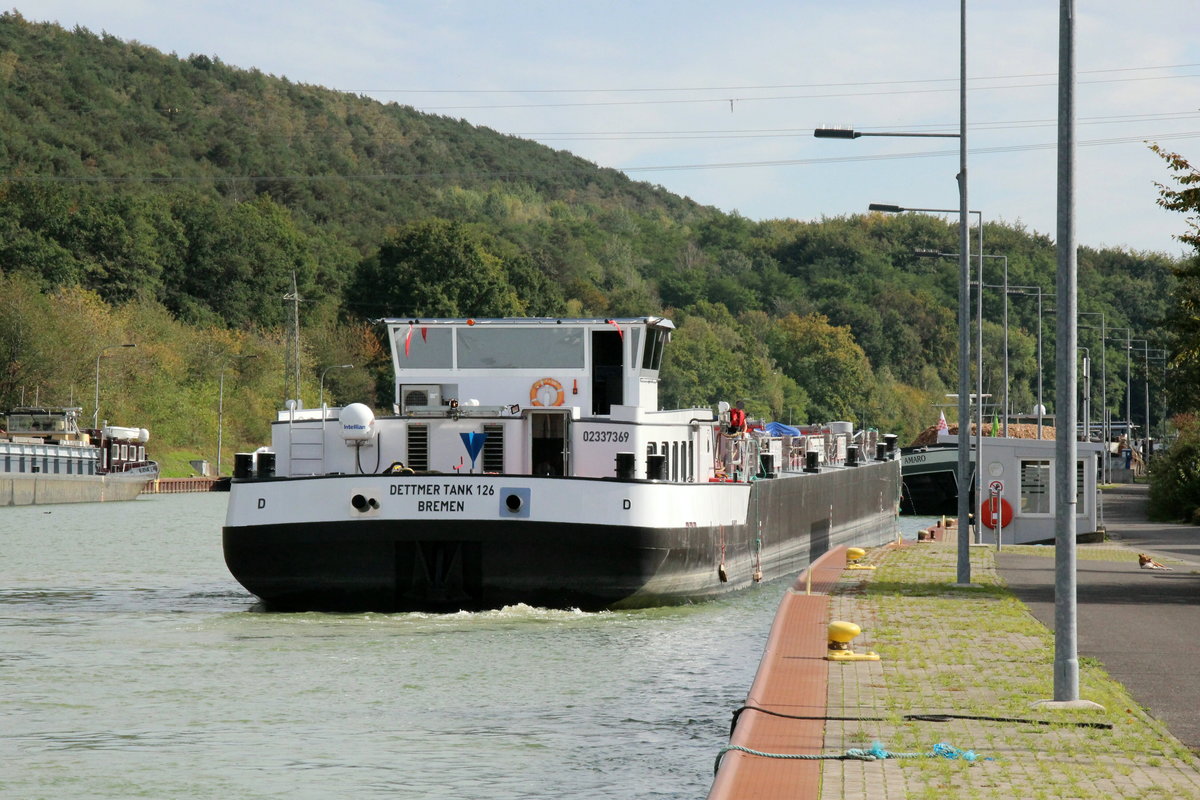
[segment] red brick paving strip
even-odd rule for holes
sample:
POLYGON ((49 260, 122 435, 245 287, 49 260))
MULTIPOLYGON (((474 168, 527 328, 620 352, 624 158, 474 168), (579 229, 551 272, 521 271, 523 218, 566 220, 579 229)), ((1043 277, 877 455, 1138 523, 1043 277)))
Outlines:
MULTIPOLYGON (((826 714, 829 661, 825 661, 829 600, 827 595, 838 582, 845 567, 845 546, 828 551, 797 579, 782 600, 767 641, 764 654, 745 704, 793 715, 820 717, 826 714), (806 594, 807 573, 811 573, 811 595, 806 594)), ((708 796, 710 800, 761 798, 787 798, 791 800, 817 800, 822 762, 815 760, 773 759, 733 750, 726 752, 708 796)), ((762 752, 813 755, 822 753, 825 723, 821 720, 793 720, 749 710, 742 712, 730 743, 762 752)))

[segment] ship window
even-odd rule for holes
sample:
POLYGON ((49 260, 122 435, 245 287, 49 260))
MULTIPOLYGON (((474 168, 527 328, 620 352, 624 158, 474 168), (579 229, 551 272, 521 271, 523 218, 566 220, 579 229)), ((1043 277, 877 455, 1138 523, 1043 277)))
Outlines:
POLYGON ((694 442, 690 439, 687 443, 687 473, 686 478, 688 482, 692 482, 695 480, 694 469, 694 442))
POLYGON ((672 480, 679 480, 680 471, 679 458, 679 442, 672 442, 672 452, 671 456, 672 462, 672 480))
POLYGON ((649 328, 647 332, 647 337, 642 364, 642 369, 656 371, 660 369, 665 343, 669 334, 666 330, 658 328, 649 328))
POLYGON ((1027 514, 1050 514, 1050 460, 1022 460, 1020 475, 1020 510, 1027 514))
POLYGON ((657 453, 657 446, 655 442, 650 442, 647 446, 647 455, 653 455, 657 453))
POLYGON ((122 444, 121 447, 121 460, 128 460, 129 456, 129 449, 128 445, 122 444))
POLYGON ((393 349, 400 369, 448 369, 452 368, 452 332, 450 328, 424 327, 418 325, 411 327, 397 327, 393 334, 394 338, 393 349))
POLYGON ((584 369, 584 332, 581 327, 553 326, 533 328, 494 328, 482 326, 457 330, 457 365, 459 369, 584 369))

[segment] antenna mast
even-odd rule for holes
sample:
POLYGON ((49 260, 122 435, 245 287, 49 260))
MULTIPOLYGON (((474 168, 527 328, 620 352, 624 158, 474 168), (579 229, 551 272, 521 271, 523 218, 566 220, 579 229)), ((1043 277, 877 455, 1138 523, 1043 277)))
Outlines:
POLYGON ((298 310, 299 304, 302 300, 298 292, 295 270, 292 270, 292 292, 284 295, 284 299, 293 303, 293 342, 292 353, 287 360, 293 362, 285 365, 285 387, 288 379, 287 373, 289 366, 294 366, 294 391, 293 396, 299 403, 300 399, 300 335, 298 310))

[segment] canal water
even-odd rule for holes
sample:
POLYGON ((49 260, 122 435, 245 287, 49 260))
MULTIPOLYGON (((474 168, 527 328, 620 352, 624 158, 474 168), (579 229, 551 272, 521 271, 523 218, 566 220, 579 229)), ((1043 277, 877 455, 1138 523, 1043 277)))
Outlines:
POLYGON ((786 580, 758 586, 724 601, 674 608, 588 614, 521 607, 454 615, 265 613, 229 575, 221 558, 220 533, 227 494, 152 495, 133 502, 0 508, 0 797, 27 798, 562 798, 698 798, 708 792, 714 756, 727 740, 730 714, 746 696, 786 580))
POLYGON ((414 614, 264 614, 224 568, 219 538, 227 494, 147 496, 132 503, 0 508, 0 796, 19 798, 252 798, 421 797, 426 798, 631 797, 703 797, 711 780, 711 763, 727 735, 730 713, 745 696, 784 585, 762 585, 727 602, 646 611, 590 614, 519 607, 493 612, 441 616, 414 614))

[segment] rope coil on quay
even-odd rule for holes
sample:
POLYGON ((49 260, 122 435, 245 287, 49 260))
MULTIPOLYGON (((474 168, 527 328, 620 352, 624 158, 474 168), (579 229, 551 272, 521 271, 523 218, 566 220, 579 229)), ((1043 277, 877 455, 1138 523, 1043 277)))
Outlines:
MULTIPOLYGON (((768 753, 737 745, 730 745, 721 749, 714 762, 714 775, 718 772, 724 755, 731 751, 738 751, 757 756, 776 759, 821 760, 849 760, 872 761, 890 759, 911 759, 940 757, 952 760, 963 760, 973 762, 981 758, 971 750, 964 751, 944 742, 935 743, 930 753, 897 753, 885 750, 881 742, 875 741, 870 749, 852 748, 840 754, 790 754, 768 753)), ((994 760, 989 757, 982 760, 994 760)))

